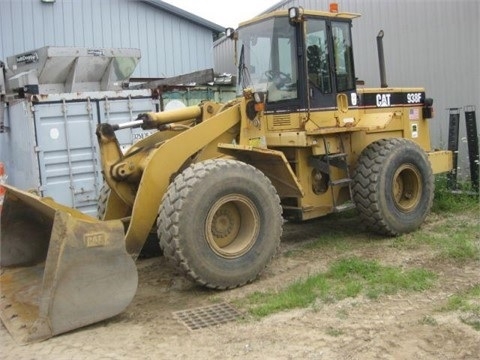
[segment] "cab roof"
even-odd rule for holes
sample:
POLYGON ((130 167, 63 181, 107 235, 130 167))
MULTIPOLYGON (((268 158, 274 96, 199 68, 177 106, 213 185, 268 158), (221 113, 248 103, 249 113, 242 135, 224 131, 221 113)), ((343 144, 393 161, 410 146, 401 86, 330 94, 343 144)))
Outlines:
MULTIPOLYGON (((321 17, 334 19, 338 18, 345 19, 352 19, 360 17, 361 15, 357 13, 339 12, 332 12, 312 10, 308 10, 302 9, 303 13, 303 16, 307 17, 312 16, 317 17, 321 17)), ((268 13, 260 15, 247 21, 241 22, 239 25, 239 27, 262 20, 275 17, 279 17, 288 16, 288 12, 287 8, 282 10, 278 10, 268 13)))

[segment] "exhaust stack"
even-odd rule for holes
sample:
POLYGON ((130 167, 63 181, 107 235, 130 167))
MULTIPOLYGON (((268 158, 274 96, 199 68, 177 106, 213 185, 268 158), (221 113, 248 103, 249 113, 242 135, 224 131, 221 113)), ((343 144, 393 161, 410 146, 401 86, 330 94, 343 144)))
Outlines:
POLYGON ((377 36, 377 47, 379 63, 380 76, 381 88, 387 88, 388 86, 386 79, 385 61, 384 54, 383 43, 383 39, 384 33, 381 29, 377 36))

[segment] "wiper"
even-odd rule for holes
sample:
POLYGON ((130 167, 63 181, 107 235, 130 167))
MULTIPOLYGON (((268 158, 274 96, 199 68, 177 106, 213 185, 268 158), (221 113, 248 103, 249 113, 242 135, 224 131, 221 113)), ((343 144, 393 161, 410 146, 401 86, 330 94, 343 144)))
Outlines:
POLYGON ((249 71, 245 64, 244 45, 245 44, 242 44, 240 53, 238 69, 239 78, 239 82, 242 86, 242 89, 248 88, 251 83, 251 79, 250 76, 249 71))
POLYGON ((245 67, 244 62, 244 44, 242 44, 240 54, 238 68, 238 74, 239 78, 238 80, 240 84, 242 83, 243 79, 243 68, 245 67))

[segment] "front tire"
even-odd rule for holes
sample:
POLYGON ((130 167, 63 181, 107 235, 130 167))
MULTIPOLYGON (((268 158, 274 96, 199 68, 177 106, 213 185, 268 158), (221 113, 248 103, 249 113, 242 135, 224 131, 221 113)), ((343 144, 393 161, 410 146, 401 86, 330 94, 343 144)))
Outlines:
POLYGON ((420 227, 431 209, 434 191, 434 179, 429 161, 426 154, 417 144, 410 140, 399 138, 392 138, 377 141, 366 147, 360 156, 353 177, 354 182, 353 191, 354 200, 362 220, 368 228, 380 234, 394 236, 413 231, 420 227))
POLYGON ((237 287, 254 280, 270 261, 278 248, 282 231, 282 222, 280 200, 269 179, 262 172, 247 164, 233 160, 218 159, 206 161, 192 165, 179 174, 171 184, 163 198, 157 222, 157 232, 164 255, 173 262, 191 278, 201 284, 211 288, 224 289, 237 287))

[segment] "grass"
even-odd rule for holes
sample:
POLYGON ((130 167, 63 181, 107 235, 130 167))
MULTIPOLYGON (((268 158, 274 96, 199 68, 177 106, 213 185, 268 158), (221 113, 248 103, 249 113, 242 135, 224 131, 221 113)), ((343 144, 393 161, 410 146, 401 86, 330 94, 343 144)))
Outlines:
POLYGON ((428 246, 437 252, 436 257, 439 260, 447 260, 462 264, 469 261, 476 261, 480 260, 480 226, 477 219, 471 218, 462 219, 458 217, 451 218, 447 216, 443 219, 443 223, 425 231, 422 229, 414 233, 406 234, 394 239, 391 246, 398 249, 404 249, 409 250, 419 248, 422 246, 428 246))
MULTIPOLYGON (((290 250, 283 255, 289 257, 294 257, 302 254, 310 250, 321 249, 330 249, 343 252, 351 250, 352 246, 352 234, 349 233, 342 228, 336 229, 322 228, 322 232, 321 236, 312 241, 309 241, 301 245, 294 249, 290 250)), ((334 222, 336 219, 330 220, 334 222)), ((316 221, 320 222, 322 219, 316 221)))
POLYGON ((458 212, 467 210, 478 211, 480 210, 479 195, 472 192, 471 185, 467 183, 458 183, 458 192, 453 192, 448 189, 448 181, 446 175, 438 175, 435 179, 435 199, 431 210, 436 213, 453 212, 458 212))
POLYGON ((333 249, 337 251, 347 251, 351 250, 352 246, 354 245, 350 234, 345 234, 338 231, 328 231, 328 230, 324 233, 322 233, 321 237, 312 242, 306 244, 302 246, 302 250, 309 250, 318 249, 329 248, 333 249))
POLYGON ((461 313, 460 318, 462 322, 470 326, 476 330, 480 332, 480 283, 459 294, 456 294, 450 297, 446 305, 440 309, 443 311, 457 311, 461 313))
POLYGON ((420 324, 432 326, 437 326, 438 324, 437 320, 433 317, 429 315, 425 315, 419 322, 420 324))
POLYGON ((458 187, 461 191, 458 193, 454 193, 447 188, 447 178, 444 174, 436 177, 435 183, 435 196, 432 208, 432 212, 441 217, 442 220, 439 225, 426 231, 422 229, 413 233, 404 235, 395 239, 392 246, 401 249, 411 249, 418 248, 423 245, 428 245, 438 252, 438 259, 443 260, 449 260, 461 263, 473 260, 480 260, 480 225, 478 219, 480 219, 480 204, 478 194, 472 194, 470 184, 464 183, 459 183, 458 187), (462 213, 471 214, 462 218, 457 216, 451 217, 452 214, 462 213))
POLYGON ((344 332, 343 330, 330 327, 328 327, 325 331, 326 334, 332 336, 332 337, 336 337, 340 336, 344 334, 344 332))
POLYGON ((251 295, 242 303, 246 305, 251 314, 258 317, 263 317, 280 311, 297 308, 304 308, 312 305, 318 300, 328 303, 348 298, 352 298, 363 295, 371 299, 375 299, 384 294, 392 294, 402 291, 421 291, 431 287, 436 278, 435 274, 424 269, 411 269, 405 271, 397 267, 384 266, 375 261, 363 260, 355 257, 337 261, 332 264, 327 272, 311 276, 306 279, 297 281, 286 288, 275 292, 257 292, 251 295))
POLYGON ((302 245, 295 250, 291 251, 290 256, 307 251, 319 249, 323 251, 327 251, 348 252, 365 245, 375 245, 385 237, 369 232, 363 231, 359 224, 358 217, 352 217, 347 219, 342 217, 342 213, 339 214, 331 214, 327 217, 316 219, 321 230, 319 237, 302 245))

